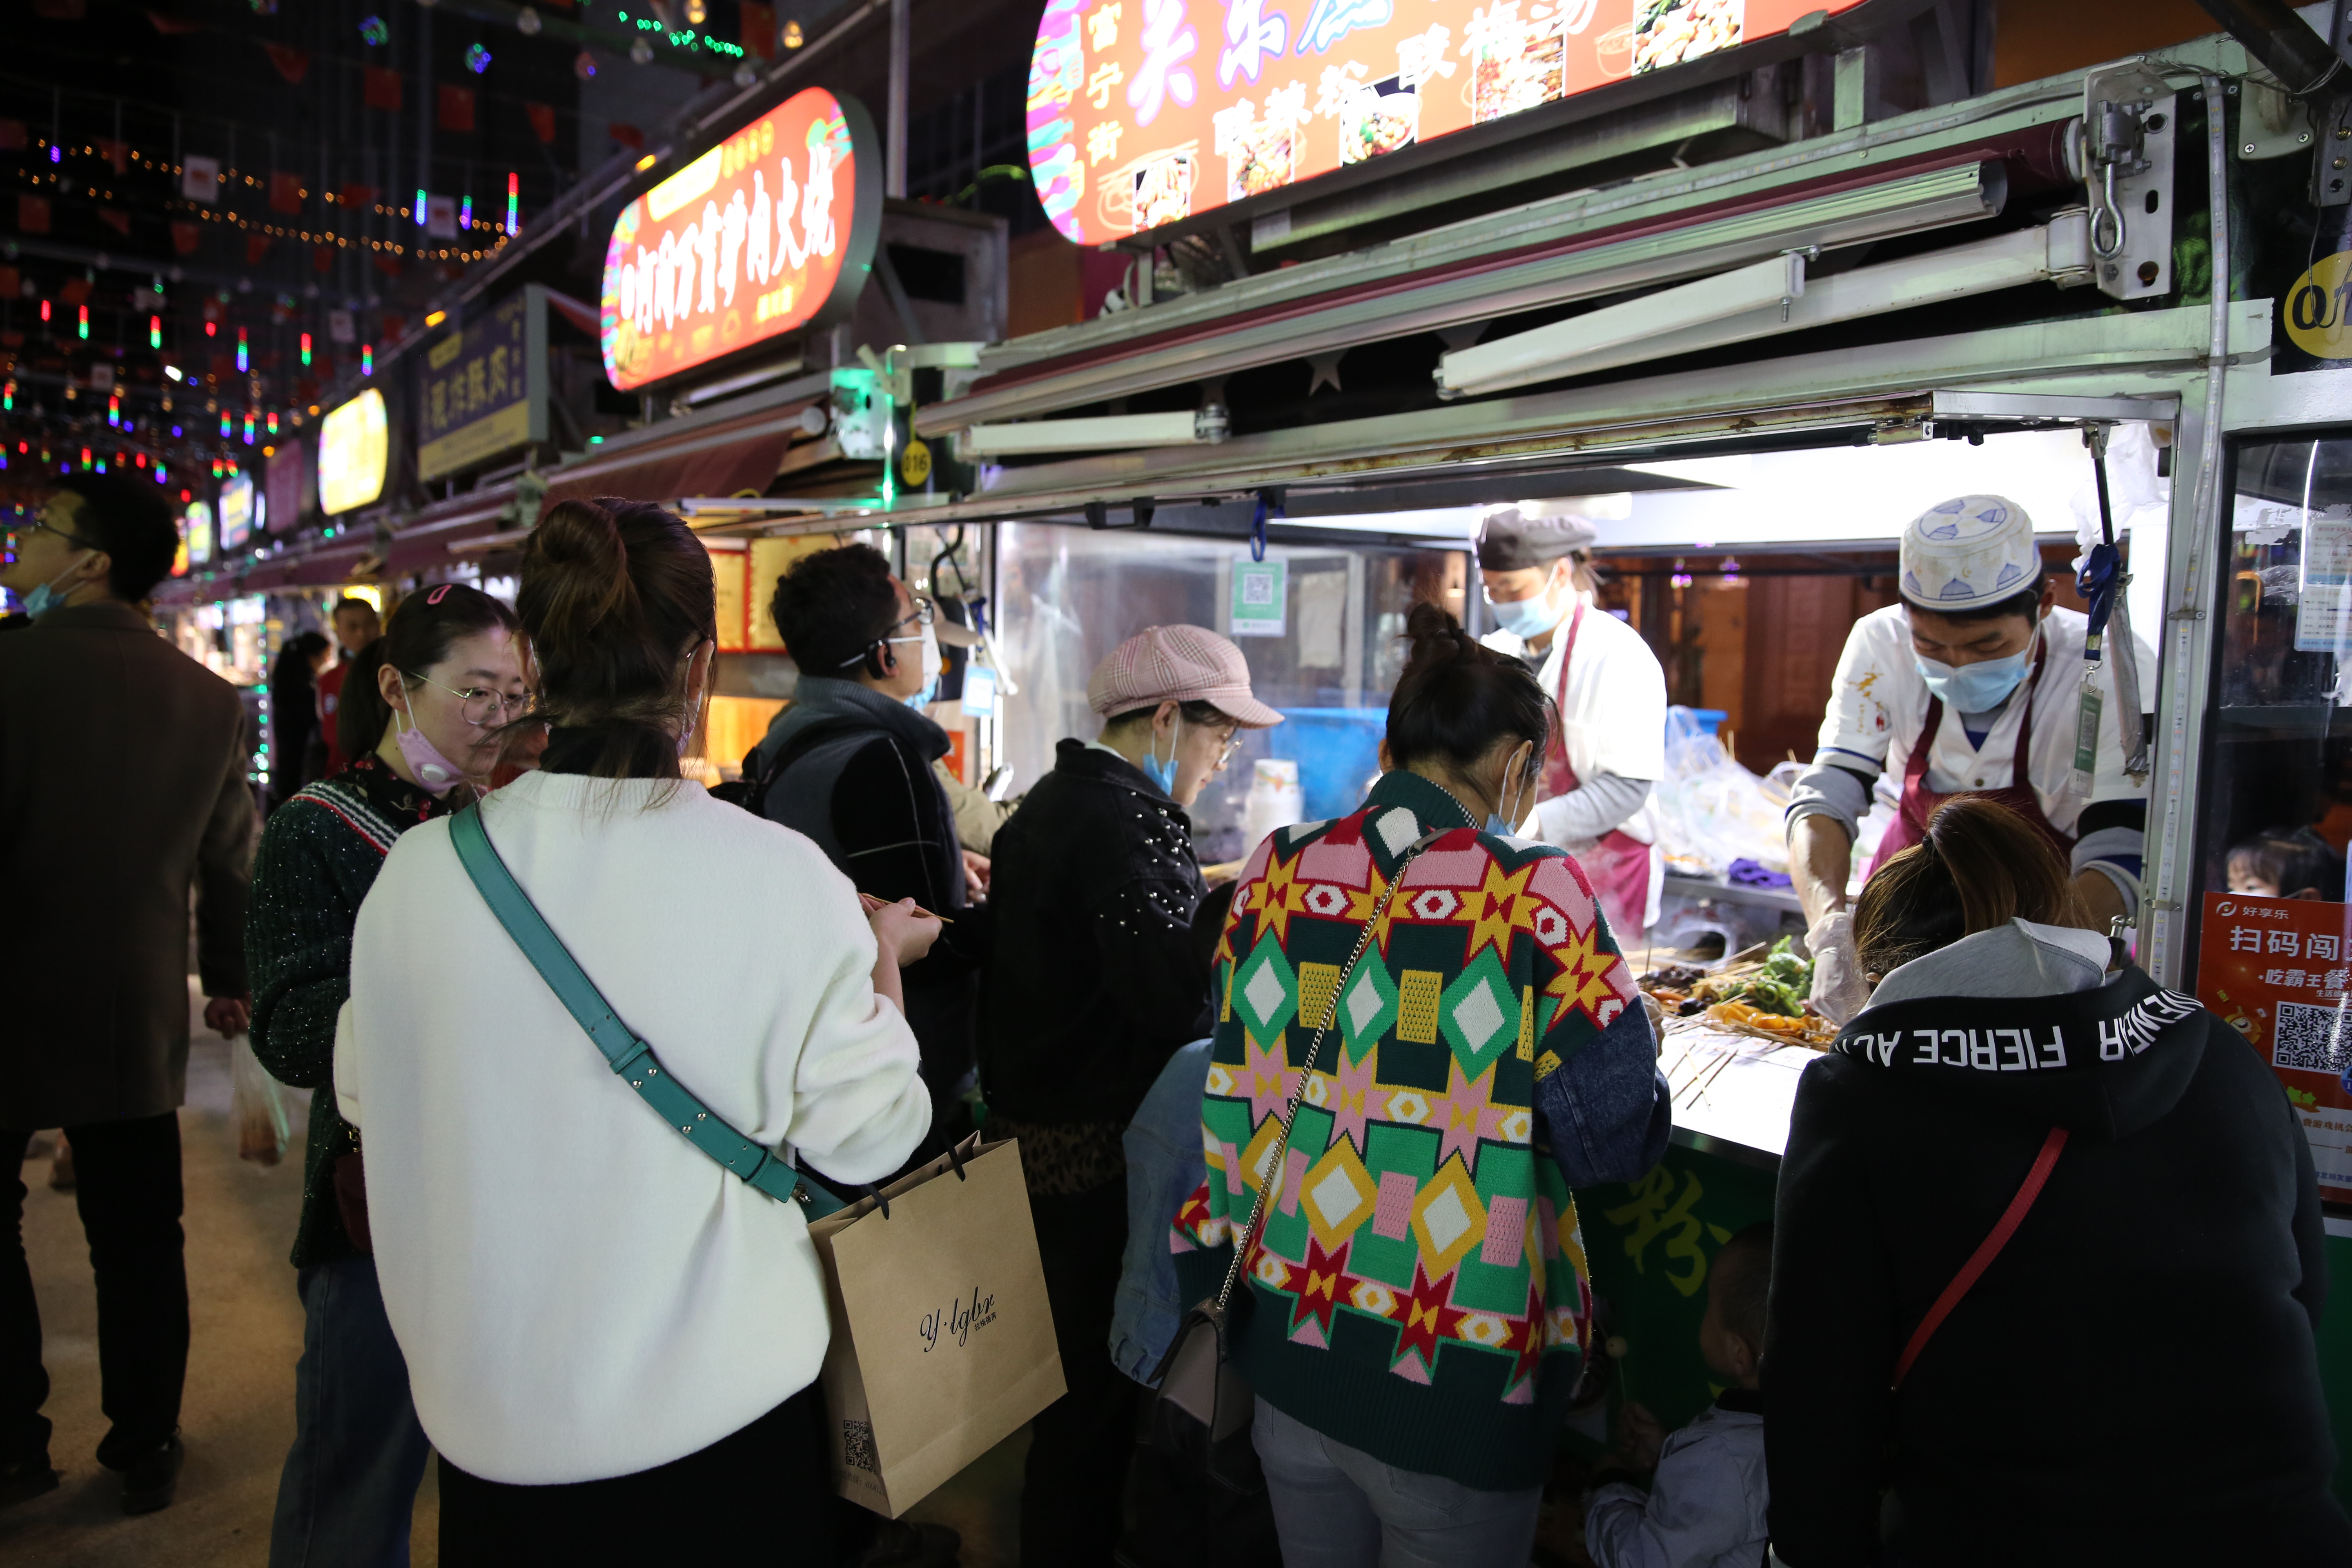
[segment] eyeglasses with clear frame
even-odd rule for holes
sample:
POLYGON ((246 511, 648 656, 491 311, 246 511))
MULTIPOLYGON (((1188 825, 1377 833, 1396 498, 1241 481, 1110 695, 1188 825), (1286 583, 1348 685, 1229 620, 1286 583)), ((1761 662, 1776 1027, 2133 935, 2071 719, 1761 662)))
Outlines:
POLYGON ((417 671, 411 678, 459 699, 461 714, 467 723, 478 728, 487 728, 496 724, 519 721, 530 716, 537 705, 529 694, 508 694, 479 688, 457 689, 448 687, 417 671))

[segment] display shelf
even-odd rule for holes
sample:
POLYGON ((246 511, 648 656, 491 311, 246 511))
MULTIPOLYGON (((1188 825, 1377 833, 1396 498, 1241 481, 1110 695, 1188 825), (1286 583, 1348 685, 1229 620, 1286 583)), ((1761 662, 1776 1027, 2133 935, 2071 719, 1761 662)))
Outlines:
POLYGON ((1663 881, 1664 895, 1733 903, 1738 903, 1802 913, 1800 902, 1791 888, 1758 888, 1735 885, 1720 879, 1668 872, 1663 881))

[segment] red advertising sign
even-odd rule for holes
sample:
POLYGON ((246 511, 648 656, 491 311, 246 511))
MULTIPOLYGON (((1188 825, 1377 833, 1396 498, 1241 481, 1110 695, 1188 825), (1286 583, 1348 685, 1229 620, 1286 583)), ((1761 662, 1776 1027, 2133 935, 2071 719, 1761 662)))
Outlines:
POLYGON ((1802 16, 1846 12, 1863 0, 1048 0, 1034 45, 1027 90, 1029 160, 1038 197, 1061 233, 1080 244, 1109 241, 1606 85, 1783 32, 1802 16))
POLYGON ((640 387, 804 326, 836 320, 852 308, 867 278, 880 218, 879 147, 868 120, 855 100, 810 88, 753 121, 623 208, 611 234, 603 277, 599 334, 607 376, 621 390, 640 387))
POLYGON ((2200 1000, 2243 1034, 2283 1080, 2308 1138, 2324 1199, 2352 1203, 2352 1090, 2346 1086, 2352 1058, 2352 905, 2323 901, 2207 893, 2197 978, 2200 1000))

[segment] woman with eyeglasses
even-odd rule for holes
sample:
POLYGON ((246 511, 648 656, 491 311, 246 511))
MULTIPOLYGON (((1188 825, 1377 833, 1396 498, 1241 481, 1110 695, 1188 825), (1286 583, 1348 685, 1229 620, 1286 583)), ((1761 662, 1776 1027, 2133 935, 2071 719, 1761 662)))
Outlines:
POLYGON ((412 1405, 406 1365, 386 1319, 366 1229, 359 1136, 338 1114, 331 1073, 337 1017, 350 992, 350 960, 357 914, 394 841, 409 827, 459 808, 486 789, 501 751, 501 726, 524 711, 524 679, 513 610, 465 584, 441 584, 410 595, 396 606, 384 635, 363 649, 348 677, 335 722, 351 767, 291 796, 268 820, 254 868, 246 942, 255 996, 251 1035, 257 1058, 283 1082, 313 1089, 302 1211, 292 1255, 305 1311, 304 1347, 297 1367, 297 1432, 281 1477, 270 1551, 271 1568, 315 1564, 405 1564, 414 1502, 429 1447, 412 1405))
MULTIPOLYGON (((829 1340, 823 1272, 800 1205, 734 1174, 619 1077, 473 880, 450 823, 434 821, 394 846, 358 921, 334 1065, 339 1110, 365 1133, 386 1311, 405 1353, 418 1415, 438 1455, 440 1563, 832 1563, 828 1436, 817 1379, 829 1340)), ((929 1123, 899 979, 940 930, 904 902, 866 910, 852 886, 806 838, 714 798, 678 766, 717 675, 718 604, 710 554, 681 519, 654 503, 611 499, 557 502, 537 524, 522 561, 517 603, 549 740, 539 769, 490 795, 469 819, 549 931, 672 1079, 741 1137, 839 1184, 865 1184, 898 1170, 929 1123)))

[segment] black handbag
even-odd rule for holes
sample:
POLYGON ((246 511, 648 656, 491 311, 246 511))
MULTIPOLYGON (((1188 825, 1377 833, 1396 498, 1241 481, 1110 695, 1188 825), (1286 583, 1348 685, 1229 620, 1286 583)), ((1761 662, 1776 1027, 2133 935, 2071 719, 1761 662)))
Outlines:
POLYGON ((1234 1294, 1248 1258, 1259 1241, 1273 1187, 1283 1167, 1296 1112, 1348 983, 1402 881, 1407 864, 1449 828, 1424 835, 1401 858, 1330 994, 1300 1072, 1283 1111, 1282 1133, 1269 1158, 1223 1281, 1215 1295, 1189 1309, 1155 1373, 1141 1440, 1165 1461, 1200 1474, 1229 1491, 1247 1498, 1264 1491, 1265 1481, 1250 1433, 1255 1410, 1255 1393, 1234 1359, 1254 1296, 1234 1294))

